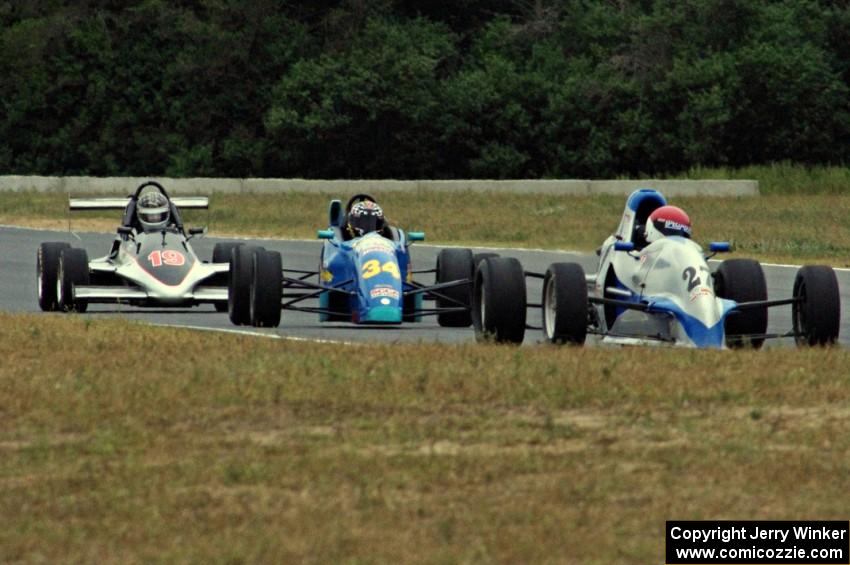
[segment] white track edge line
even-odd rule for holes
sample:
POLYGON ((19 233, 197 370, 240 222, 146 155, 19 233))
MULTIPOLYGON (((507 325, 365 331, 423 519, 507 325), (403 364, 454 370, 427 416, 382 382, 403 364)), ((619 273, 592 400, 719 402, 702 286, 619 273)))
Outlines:
POLYGON ((191 330, 223 333, 287 341, 342 345, 366 345, 348 341, 324 339, 325 338, 311 338, 285 335, 265 333, 257 331, 223 328, 206 327, 183 324, 173 324, 153 322, 142 322, 143 324, 156 327, 186 329, 191 330))

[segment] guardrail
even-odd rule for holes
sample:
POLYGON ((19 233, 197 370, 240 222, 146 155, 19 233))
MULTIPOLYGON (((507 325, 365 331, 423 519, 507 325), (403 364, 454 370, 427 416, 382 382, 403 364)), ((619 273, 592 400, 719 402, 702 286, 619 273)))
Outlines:
MULTIPOLYGON (((628 194, 637 188, 649 187, 658 189, 668 196, 757 196, 760 191, 756 180, 570 180, 344 180, 197 178, 172 178, 154 177, 173 194, 262 193, 289 191, 347 194, 360 192, 411 191, 459 191, 561 194, 565 195, 628 194)), ((60 177, 0 175, 0 190, 17 191, 61 192, 75 194, 128 194, 149 177, 97 177, 75 176, 60 177)))

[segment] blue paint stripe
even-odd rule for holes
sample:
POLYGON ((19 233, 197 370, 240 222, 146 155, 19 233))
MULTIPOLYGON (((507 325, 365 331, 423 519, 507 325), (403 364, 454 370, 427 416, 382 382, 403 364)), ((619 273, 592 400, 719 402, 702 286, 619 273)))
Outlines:
POLYGON ((689 337, 697 347, 706 348, 719 348, 723 346, 725 339, 724 323, 728 314, 736 305, 735 301, 721 299, 723 310, 720 319, 715 325, 708 327, 699 320, 686 312, 676 303, 668 299, 657 299, 649 302, 649 312, 665 312, 673 314, 680 323, 689 337))

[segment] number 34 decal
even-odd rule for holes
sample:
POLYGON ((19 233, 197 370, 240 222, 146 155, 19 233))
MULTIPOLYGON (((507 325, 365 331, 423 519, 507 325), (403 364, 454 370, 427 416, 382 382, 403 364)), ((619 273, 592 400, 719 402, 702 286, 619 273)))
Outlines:
POLYGON ((366 262, 362 266, 362 277, 364 280, 376 276, 382 272, 390 273, 394 279, 400 279, 400 274, 398 266, 395 262, 391 261, 385 262, 382 266, 378 260, 371 260, 366 262))
POLYGON ((147 258, 153 268, 161 267, 163 264, 169 266, 181 266, 185 264, 185 256, 180 252, 173 250, 167 250, 163 251, 159 250, 155 250, 150 253, 147 258))

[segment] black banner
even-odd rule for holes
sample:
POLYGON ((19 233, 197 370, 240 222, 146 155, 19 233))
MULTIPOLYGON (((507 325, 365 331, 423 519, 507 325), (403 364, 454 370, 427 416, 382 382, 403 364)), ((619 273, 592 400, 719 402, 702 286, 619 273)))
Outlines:
POLYGON ((741 565, 803 564, 815 565, 850 564, 850 527, 847 521, 667 521, 666 526, 666 565, 732 564, 741 565))

